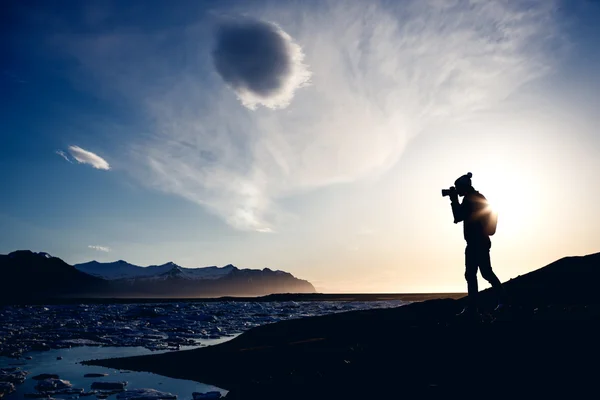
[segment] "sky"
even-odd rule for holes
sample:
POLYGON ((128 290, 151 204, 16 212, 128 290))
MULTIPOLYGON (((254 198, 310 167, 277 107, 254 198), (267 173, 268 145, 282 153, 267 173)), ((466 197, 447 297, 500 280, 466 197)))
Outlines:
POLYGON ((186 267, 233 264, 239 267, 282 269, 311 282, 320 292, 465 292, 463 227, 454 224, 449 201, 440 194, 460 176, 472 171, 473 186, 488 198, 499 217, 491 251, 493 269, 503 282, 565 257, 600 252, 600 132, 600 45, 600 1, 584 0, 232 1, 9 1, 3 5, 0 48, 0 254, 22 249, 47 252, 70 263, 124 260, 139 265, 155 265, 171 261, 186 267))

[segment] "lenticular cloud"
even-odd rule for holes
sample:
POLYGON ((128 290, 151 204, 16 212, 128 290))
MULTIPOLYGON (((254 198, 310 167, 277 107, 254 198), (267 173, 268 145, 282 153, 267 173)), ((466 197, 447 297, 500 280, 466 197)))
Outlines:
POLYGON ((294 42, 290 36, 275 24, 256 20, 244 19, 242 20, 228 21, 219 26, 216 36, 216 44, 212 53, 215 68, 224 81, 235 91, 243 105, 251 109, 256 109, 257 105, 261 104, 266 107, 274 109, 284 108, 289 105, 294 95, 295 90, 307 84, 311 75, 303 61, 304 55, 300 46, 294 42))

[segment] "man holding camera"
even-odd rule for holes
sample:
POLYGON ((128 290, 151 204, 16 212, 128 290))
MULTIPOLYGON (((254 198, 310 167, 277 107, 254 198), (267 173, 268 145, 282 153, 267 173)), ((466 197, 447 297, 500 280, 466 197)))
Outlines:
POLYGON ((463 222, 464 237, 467 243, 465 254, 465 263, 466 267, 465 276, 468 287, 468 306, 458 315, 473 316, 478 316, 477 301, 478 288, 477 273, 479 269, 483 278, 491 284, 498 297, 498 310, 505 306, 506 296, 503 286, 491 268, 490 253, 491 243, 490 236, 495 233, 496 225, 496 214, 492 212, 485 197, 473 188, 471 181, 472 173, 465 174, 455 181, 455 186, 441 191, 443 196, 449 196, 455 223, 463 222), (458 196, 464 197, 463 201, 459 204, 458 196))

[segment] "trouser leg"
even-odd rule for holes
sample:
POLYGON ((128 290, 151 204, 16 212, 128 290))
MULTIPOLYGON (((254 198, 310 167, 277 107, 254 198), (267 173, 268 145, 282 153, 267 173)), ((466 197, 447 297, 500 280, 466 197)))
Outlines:
POLYGON ((490 283, 498 299, 498 301, 502 303, 506 301, 506 295, 503 287, 499 279, 493 271, 491 266, 491 262, 489 249, 482 248, 480 256, 479 267, 482 277, 490 283))
POLYGON ((468 290, 468 303, 470 308, 477 309, 477 298, 478 290, 477 273, 479 264, 477 258, 478 258, 474 247, 468 245, 465 250, 465 264, 466 268, 465 273, 465 278, 467 282, 468 290))

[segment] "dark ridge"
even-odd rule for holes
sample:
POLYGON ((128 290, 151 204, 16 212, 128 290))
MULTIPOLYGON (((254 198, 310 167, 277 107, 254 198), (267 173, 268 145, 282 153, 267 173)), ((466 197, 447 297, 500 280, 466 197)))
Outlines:
POLYGON ((480 294, 487 311, 479 321, 469 320, 456 316, 467 300, 442 299, 419 302, 397 308, 357 311, 284 321, 255 328, 226 343, 199 349, 147 356, 91 361, 85 363, 120 369, 151 372, 175 378, 195 380, 230 390, 227 399, 292 399, 443 398, 557 398, 581 398, 597 391, 595 362, 600 356, 600 301, 595 287, 600 276, 600 253, 584 257, 569 257, 505 283, 513 304, 502 312, 491 311, 491 297, 489 289, 480 294))
POLYGON ((79 271, 58 258, 49 256, 45 253, 37 253, 27 250, 19 250, 6 255, 0 255, 0 278, 1 285, 0 299, 16 301, 27 299, 35 299, 40 300, 52 296, 58 297, 73 296, 83 297, 103 290, 107 291, 106 282, 102 279, 94 277, 79 271))

